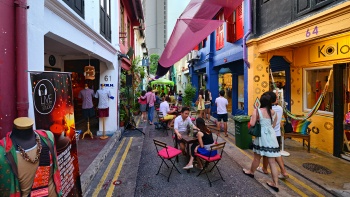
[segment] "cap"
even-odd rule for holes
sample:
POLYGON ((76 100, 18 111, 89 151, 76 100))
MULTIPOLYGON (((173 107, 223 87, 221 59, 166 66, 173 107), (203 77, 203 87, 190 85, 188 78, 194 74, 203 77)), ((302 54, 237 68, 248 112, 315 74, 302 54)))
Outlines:
POLYGON ((30 118, 26 117, 18 117, 20 118, 16 118, 14 121, 14 126, 18 129, 29 129, 33 126, 34 122, 34 120, 30 118))

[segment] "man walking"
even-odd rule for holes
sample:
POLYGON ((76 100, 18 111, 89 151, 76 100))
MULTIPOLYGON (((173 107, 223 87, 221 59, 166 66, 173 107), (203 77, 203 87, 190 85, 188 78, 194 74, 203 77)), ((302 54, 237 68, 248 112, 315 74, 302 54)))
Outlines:
POLYGON ((217 108, 217 127, 220 132, 220 124, 222 119, 224 123, 224 129, 225 137, 228 137, 227 130, 227 126, 228 116, 227 109, 228 101, 225 97, 224 99, 225 91, 223 90, 222 89, 219 93, 220 95, 215 101, 217 108))
POLYGON ((147 92, 145 95, 147 99, 148 109, 148 120, 150 125, 153 125, 154 107, 154 106, 156 99, 155 95, 152 91, 152 88, 150 87, 148 87, 147 92))

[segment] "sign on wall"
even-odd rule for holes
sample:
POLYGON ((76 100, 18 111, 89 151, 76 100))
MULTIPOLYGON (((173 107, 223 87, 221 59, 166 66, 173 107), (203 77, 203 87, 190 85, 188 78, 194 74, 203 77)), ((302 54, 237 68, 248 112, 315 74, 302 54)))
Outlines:
POLYGON ((348 58, 350 57, 350 38, 348 35, 347 37, 343 37, 323 42, 321 42, 311 46, 309 49, 310 58, 310 62, 318 62, 334 60, 348 58))
POLYGON ((80 181, 79 166, 77 152, 77 147, 75 135, 75 128, 74 113, 73 98, 71 80, 71 73, 49 72, 41 72, 39 73, 32 73, 30 74, 32 86, 32 91, 35 120, 36 129, 50 130, 54 134, 56 143, 57 157, 60 172, 62 191, 63 196, 82 196, 81 186, 80 181))

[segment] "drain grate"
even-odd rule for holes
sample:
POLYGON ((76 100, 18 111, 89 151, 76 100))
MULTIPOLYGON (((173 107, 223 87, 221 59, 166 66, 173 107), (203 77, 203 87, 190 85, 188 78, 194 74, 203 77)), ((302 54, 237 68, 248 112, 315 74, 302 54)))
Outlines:
POLYGON ((310 163, 303 163, 302 167, 303 166, 306 169, 313 172, 321 174, 331 174, 332 172, 331 170, 325 167, 318 164, 310 163))

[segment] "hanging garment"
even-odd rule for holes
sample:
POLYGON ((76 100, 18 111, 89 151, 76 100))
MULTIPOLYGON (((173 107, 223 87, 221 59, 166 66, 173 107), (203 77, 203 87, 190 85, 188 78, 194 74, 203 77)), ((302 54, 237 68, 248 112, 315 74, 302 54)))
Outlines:
MULTIPOLYGON (((317 80, 316 83, 316 87, 315 100, 318 100, 322 93, 321 83, 322 82, 317 80)), ((319 110, 323 110, 325 109, 325 105, 323 100, 319 108, 319 110)))

